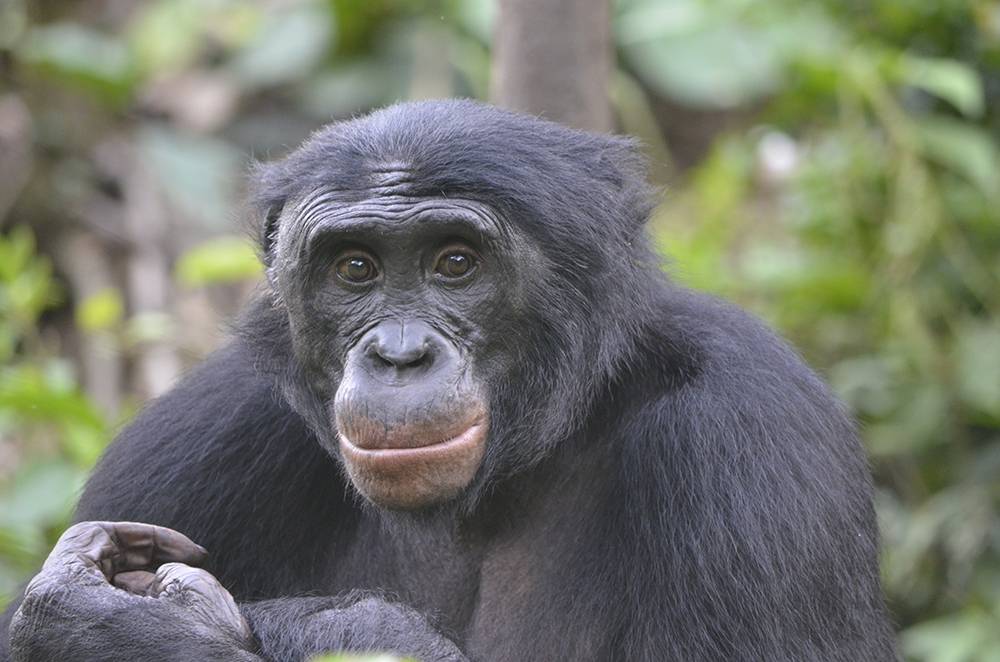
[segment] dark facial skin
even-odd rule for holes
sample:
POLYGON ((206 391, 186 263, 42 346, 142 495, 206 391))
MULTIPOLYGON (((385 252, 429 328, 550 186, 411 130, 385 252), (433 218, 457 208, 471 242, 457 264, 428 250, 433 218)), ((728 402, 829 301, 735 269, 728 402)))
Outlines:
POLYGON ((511 313, 511 293, 517 290, 513 272, 500 258, 503 241, 492 210, 472 201, 381 195, 348 205, 336 204, 327 192, 316 192, 285 213, 278 236, 271 277, 289 309, 295 349, 303 364, 320 367, 307 377, 327 448, 340 456, 355 487, 376 505, 397 509, 416 509, 446 501, 459 493, 477 476, 487 445, 490 413, 484 375, 489 369, 492 348, 486 321, 511 313))

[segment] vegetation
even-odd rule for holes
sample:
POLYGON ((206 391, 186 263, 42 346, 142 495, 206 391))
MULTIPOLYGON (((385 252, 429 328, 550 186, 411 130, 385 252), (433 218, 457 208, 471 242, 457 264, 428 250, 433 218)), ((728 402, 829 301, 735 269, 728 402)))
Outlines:
MULTIPOLYGON (((736 300, 779 327, 822 372, 861 421, 876 477, 885 551, 885 584, 909 660, 1000 660, 1000 312, 1000 5, 995 0, 619 0, 614 21, 620 63, 612 92, 622 131, 640 136, 666 193, 652 226, 677 279, 736 300)), ((216 342, 214 310, 228 314, 260 270, 237 232, 241 175, 248 158, 279 154, 321 123, 401 98, 487 94, 492 2, 313 0, 280 3, 186 0, 121 3, 11 1, 0 6, 0 360, 0 593, 9 594, 37 566, 64 525, 85 474, 119 424, 169 377, 216 342), (105 278, 86 261, 89 240, 107 260, 105 278), (146 297, 138 286, 159 278, 168 294, 146 297), (95 352, 111 364, 86 363, 95 352)))

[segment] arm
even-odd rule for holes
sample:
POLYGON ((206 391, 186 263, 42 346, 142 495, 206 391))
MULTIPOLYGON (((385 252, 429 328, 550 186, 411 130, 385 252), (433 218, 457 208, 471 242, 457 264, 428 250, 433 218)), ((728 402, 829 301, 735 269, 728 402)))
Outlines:
MULTIPOLYGON (((358 516, 336 463, 324 453, 302 422, 275 394, 273 385, 254 371, 248 351, 236 344, 215 354, 173 390, 147 407, 108 449, 88 483, 74 519, 155 523, 182 532, 212 550, 208 559, 188 558, 184 563, 205 565, 205 571, 182 573, 184 579, 227 587, 237 600, 302 594, 322 587, 318 559, 339 554, 339 544, 351 537, 358 516)), ((29 585, 36 595, 21 612, 22 639, 43 642, 78 659, 240 659, 213 654, 219 644, 216 631, 206 641, 204 618, 196 628, 179 616, 177 604, 155 604, 111 586, 112 576, 97 577, 73 571, 64 551, 57 546, 41 574, 29 585), (188 629, 177 633, 168 626, 187 623, 188 629)), ((344 600, 330 603, 327 615, 314 602, 285 599, 246 607, 246 619, 263 652, 277 660, 303 659, 307 651, 296 647, 308 642, 311 650, 327 650, 369 643, 381 636, 366 623, 351 620, 365 611, 344 600), (343 633, 348 626, 355 633, 371 632, 366 638, 343 633)), ((18 599, 0 621, 0 660, 11 659, 6 628, 22 602, 18 599)), ((414 642, 426 640, 432 631, 425 623, 425 631, 411 633, 414 642)), ((410 651, 397 646, 387 630, 384 648, 410 651)), ((379 600, 388 614, 404 609, 379 600)), ((141 569, 149 574, 158 568, 153 564, 141 569)))
POLYGON ((363 652, 387 652, 427 662, 464 662, 468 660, 455 644, 434 629, 424 616, 411 608, 359 593, 332 598, 301 598, 272 600, 240 606, 259 642, 259 653, 267 660, 304 660, 315 654, 332 651, 363 652))
POLYGON ((170 529, 137 523, 84 522, 73 526, 62 536, 39 574, 30 582, 10 627, 11 658, 15 661, 77 659, 96 661, 143 660, 229 660, 249 662, 300 660, 322 652, 392 652, 425 660, 458 662, 465 659, 455 645, 440 635, 416 611, 372 597, 350 595, 340 598, 303 598, 274 600, 245 606, 242 613, 229 593, 212 575, 187 563, 200 563, 208 552, 183 535, 170 529))
POLYGON ((315 590, 320 579, 312 572, 321 556, 336 557, 357 523, 358 513, 336 462, 322 449, 300 417, 283 402, 271 380, 256 373, 251 352, 237 343, 212 355, 167 394, 148 405, 108 448, 89 480, 78 505, 74 521, 131 521, 152 523, 179 531, 212 551, 204 567, 219 579, 238 599, 275 597, 315 590))
POLYGON ((673 388, 636 395, 636 410, 624 435, 622 477, 631 487, 623 504, 625 512, 658 513, 657 517, 622 519, 628 527, 619 539, 635 543, 619 552, 631 561, 623 568, 622 584, 634 598, 622 639, 635 660, 683 659, 856 660, 896 660, 893 633, 882 602, 878 568, 877 531, 870 481, 862 446, 849 419, 825 386, 786 345, 745 314, 727 306, 702 304, 682 322, 687 332, 674 330, 671 338, 689 342, 682 348, 698 361, 673 388))

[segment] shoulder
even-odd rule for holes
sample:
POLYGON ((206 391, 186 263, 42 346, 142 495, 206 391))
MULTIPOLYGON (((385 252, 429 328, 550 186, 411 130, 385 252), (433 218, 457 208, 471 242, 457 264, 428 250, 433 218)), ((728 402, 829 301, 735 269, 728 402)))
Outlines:
MULTIPOLYGON (((713 296, 680 288, 672 288, 662 299, 641 345, 637 361, 655 372, 668 373, 682 367, 686 379, 672 382, 677 388, 739 400, 776 396, 786 398, 805 397, 832 406, 837 402, 824 383, 788 342, 756 316, 733 304, 713 296)), ((670 396, 672 388, 646 392, 646 400, 670 396)))
POLYGON ((665 445, 669 453, 700 453, 736 457, 748 453, 785 456, 772 458, 775 463, 840 464, 859 470, 864 462, 852 419, 822 379, 809 367, 789 344, 757 318, 734 305, 704 294, 676 289, 665 299, 636 359, 630 397, 621 399, 633 407, 631 444, 646 448, 665 445))
POLYGON ((282 401, 269 378, 256 373, 248 351, 237 343, 218 351, 196 368, 167 394, 149 404, 109 447, 84 488, 74 520, 142 521, 179 530, 213 552, 208 567, 234 594, 270 595, 289 584, 285 576, 300 576, 302 555, 332 544, 337 528, 350 525, 357 513, 336 461, 323 450, 301 418, 282 401), (302 530, 310 530, 309 543, 303 543, 302 530))
POLYGON ((271 380, 255 371, 250 352, 238 341, 214 353, 165 394, 147 404, 109 446, 94 471, 81 498, 77 517, 83 519, 164 518, 163 510, 196 494, 206 494, 261 480, 272 485, 282 471, 292 474, 304 463, 332 463, 315 441, 300 417, 283 402, 271 380))
POLYGON ((252 353, 240 342, 234 342, 213 353, 188 373, 168 392, 146 404, 131 424, 126 427, 110 447, 104 462, 123 452, 144 451, 150 457, 165 453, 176 456, 178 446, 190 445, 189 452, 208 451, 213 446, 235 442, 235 437, 242 437, 240 444, 252 444, 255 439, 265 437, 268 432, 295 422, 296 416, 281 399, 272 380, 255 370, 252 353))

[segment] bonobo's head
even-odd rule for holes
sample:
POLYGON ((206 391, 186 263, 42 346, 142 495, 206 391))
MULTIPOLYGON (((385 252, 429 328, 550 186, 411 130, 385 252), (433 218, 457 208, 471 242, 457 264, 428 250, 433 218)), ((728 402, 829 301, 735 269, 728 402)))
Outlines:
POLYGON ((473 503, 489 483, 537 463, 562 439, 583 426, 612 369, 626 356, 640 318, 650 259, 640 229, 650 207, 641 165, 627 140, 585 133, 465 100, 399 105, 323 129, 284 160, 258 168, 255 199, 264 223, 261 238, 271 294, 260 317, 243 331, 257 348, 261 363, 279 374, 286 399, 309 423, 330 453, 341 460, 355 488, 376 505, 397 509, 417 509, 466 497, 473 503))

